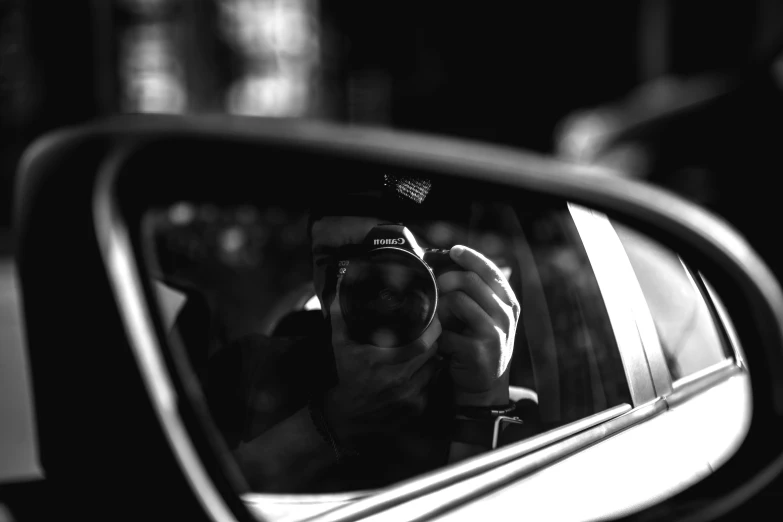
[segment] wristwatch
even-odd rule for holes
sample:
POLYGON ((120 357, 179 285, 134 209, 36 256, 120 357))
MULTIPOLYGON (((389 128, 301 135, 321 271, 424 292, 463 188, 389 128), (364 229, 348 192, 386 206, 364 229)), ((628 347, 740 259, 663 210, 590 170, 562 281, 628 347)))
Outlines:
POLYGON ((506 405, 482 407, 469 406, 457 406, 456 415, 454 420, 451 440, 468 444, 494 449, 498 447, 500 436, 504 427, 510 424, 523 424, 523 420, 513 414, 517 404, 513 403, 506 405))

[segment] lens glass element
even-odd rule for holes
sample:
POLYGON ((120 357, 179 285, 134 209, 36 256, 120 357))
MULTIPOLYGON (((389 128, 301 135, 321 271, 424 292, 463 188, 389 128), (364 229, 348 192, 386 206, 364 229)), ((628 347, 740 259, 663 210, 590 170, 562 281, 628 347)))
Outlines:
POLYGON ((372 251, 364 256, 351 259, 340 283, 340 305, 350 334, 354 341, 387 347, 404 345, 418 338, 429 325, 434 315, 437 301, 437 291, 434 277, 422 260, 411 253, 395 248, 382 248, 372 251))

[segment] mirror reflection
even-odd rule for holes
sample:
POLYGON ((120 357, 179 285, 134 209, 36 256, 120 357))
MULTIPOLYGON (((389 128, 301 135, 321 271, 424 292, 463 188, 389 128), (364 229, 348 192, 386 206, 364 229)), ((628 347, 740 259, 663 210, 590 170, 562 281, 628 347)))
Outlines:
POLYGON ((384 176, 363 187, 349 187, 309 205, 279 205, 248 200, 234 205, 185 200, 149 210, 142 224, 146 255, 171 343, 182 343, 201 384, 214 422, 252 492, 319 493, 365 490, 387 486, 544 433, 619 406, 633 407, 654 399, 681 380, 734 357, 698 278, 672 251, 602 215, 561 200, 531 207, 510 201, 460 198, 446 208, 437 194, 438 187, 425 178, 384 176))

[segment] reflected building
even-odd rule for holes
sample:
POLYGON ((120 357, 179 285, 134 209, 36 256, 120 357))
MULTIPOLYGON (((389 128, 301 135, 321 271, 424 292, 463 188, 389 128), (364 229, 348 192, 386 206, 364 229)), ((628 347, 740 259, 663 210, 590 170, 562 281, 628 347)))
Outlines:
POLYGON ((226 108, 229 113, 275 117, 297 117, 310 116, 316 114, 317 72, 319 61, 319 35, 316 14, 316 3, 312 0, 225 0, 219 3, 222 30, 242 60, 242 69, 238 78, 233 81, 226 94, 226 108))
POLYGON ((181 49, 177 36, 179 2, 160 0, 122 0, 115 3, 117 26, 117 64, 120 87, 120 111, 134 113, 180 113, 187 109, 187 91, 184 79, 184 68, 181 49))
POLYGON ((317 117, 319 113, 319 79, 320 51, 317 0, 122 0, 115 3, 118 49, 117 59, 122 95, 121 111, 126 112, 161 113, 210 112, 272 117, 317 117))

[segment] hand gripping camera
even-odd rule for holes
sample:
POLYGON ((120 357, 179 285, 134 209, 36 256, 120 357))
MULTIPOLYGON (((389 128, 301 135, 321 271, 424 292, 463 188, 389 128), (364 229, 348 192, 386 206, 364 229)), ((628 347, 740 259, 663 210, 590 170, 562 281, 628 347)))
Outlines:
POLYGON ((462 269, 449 257, 449 250, 422 249, 411 232, 401 224, 377 225, 367 235, 362 244, 354 246, 348 255, 340 259, 338 267, 339 304, 351 338, 356 342, 384 347, 393 347, 405 345, 420 337, 434 319, 438 304, 438 291, 436 279, 439 275, 448 271, 462 269))

